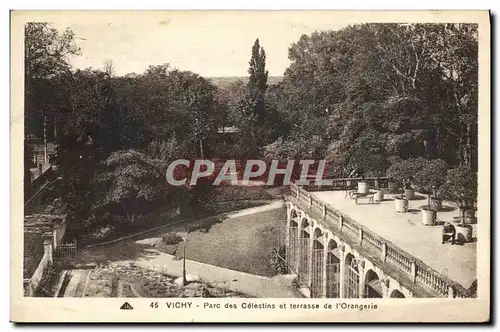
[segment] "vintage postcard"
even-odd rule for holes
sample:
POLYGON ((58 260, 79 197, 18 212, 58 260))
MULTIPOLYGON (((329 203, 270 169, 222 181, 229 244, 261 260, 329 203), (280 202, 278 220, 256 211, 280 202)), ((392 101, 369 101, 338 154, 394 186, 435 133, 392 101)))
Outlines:
POLYGON ((490 317, 490 13, 485 11, 11 11, 11 320, 15 322, 486 322, 490 317))

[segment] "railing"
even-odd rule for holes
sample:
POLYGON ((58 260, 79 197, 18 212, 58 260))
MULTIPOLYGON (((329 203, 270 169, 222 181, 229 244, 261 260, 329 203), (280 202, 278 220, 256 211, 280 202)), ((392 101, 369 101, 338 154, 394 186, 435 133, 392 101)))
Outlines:
MULTIPOLYGON (((413 283, 422 287, 425 289, 429 289, 443 297, 457 297, 462 298, 469 297, 468 291, 463 287, 430 267, 420 260, 383 238, 362 226, 354 220, 331 206, 313 197, 309 192, 294 184, 291 184, 291 194, 304 209, 310 209, 315 212, 319 213, 337 229, 360 245, 377 254, 386 263, 391 265, 401 272, 408 276, 413 283)), ((356 179, 339 179, 335 183, 345 183, 346 180, 352 180, 356 181, 356 179)))
POLYGON ((323 180, 324 184, 316 184, 315 180, 311 180, 310 184, 302 187, 309 192, 317 191, 344 190, 351 188, 355 188, 358 182, 366 182, 370 188, 387 188, 389 183, 391 179, 390 177, 369 177, 365 178, 347 178, 325 179, 323 180))

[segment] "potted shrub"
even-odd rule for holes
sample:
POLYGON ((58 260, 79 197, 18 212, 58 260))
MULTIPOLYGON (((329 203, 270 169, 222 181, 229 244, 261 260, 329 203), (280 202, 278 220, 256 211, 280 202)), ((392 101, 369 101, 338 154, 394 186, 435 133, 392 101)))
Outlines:
POLYGON ((395 162, 391 165, 387 171, 387 176, 401 184, 400 191, 400 195, 394 196, 396 204, 396 210, 399 212, 403 212, 403 205, 409 206, 407 201, 405 204, 404 200, 410 200, 414 198, 413 179, 423 165, 425 159, 421 158, 413 158, 411 159, 403 160, 395 162))
POLYGON ((426 160, 420 169, 416 174, 414 180, 415 184, 421 192, 428 195, 427 206, 422 207, 422 223, 425 225, 435 225, 436 222, 437 212, 441 207, 441 201, 437 196, 438 189, 443 185, 446 179, 447 169, 446 163, 442 160, 438 159, 426 160))
POLYGON ((374 201, 379 202, 383 201, 384 197, 384 194, 382 190, 380 190, 379 185, 379 179, 377 178, 375 182, 376 184, 376 186, 374 196, 374 201))
POLYGON ((477 199, 477 173, 473 171, 467 166, 461 166, 448 170, 446 180, 441 190, 444 197, 445 198, 455 202, 459 208, 460 214, 460 222, 455 226, 457 230, 457 234, 462 234, 466 241, 470 241, 472 237, 472 228, 471 224, 476 222, 476 209, 474 204, 477 199))
POLYGON ((406 213, 408 210, 408 199, 402 194, 398 195, 395 195, 394 198, 396 211, 400 213, 406 213))
POLYGON ((365 194, 369 192, 369 190, 368 183, 364 180, 364 176, 365 175, 361 174, 361 179, 362 180, 358 181, 358 193, 365 194))
POLYGON ((362 180, 358 182, 358 193, 368 193, 370 188, 368 184, 365 180, 365 177, 378 177, 382 176, 387 168, 387 159, 381 154, 372 152, 370 147, 374 143, 367 144, 366 137, 360 142, 355 146, 351 152, 351 156, 349 160, 349 165, 357 171, 362 180))

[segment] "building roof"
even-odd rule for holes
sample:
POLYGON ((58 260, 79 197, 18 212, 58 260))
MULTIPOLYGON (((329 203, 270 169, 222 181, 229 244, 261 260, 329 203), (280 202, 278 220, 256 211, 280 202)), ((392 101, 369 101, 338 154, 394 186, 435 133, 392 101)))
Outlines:
MULTIPOLYGON (((31 148, 34 153, 43 153, 44 151, 44 145, 42 144, 30 144, 31 148)), ((55 152, 57 145, 53 143, 47 143, 47 152, 50 153, 55 153, 55 152)))

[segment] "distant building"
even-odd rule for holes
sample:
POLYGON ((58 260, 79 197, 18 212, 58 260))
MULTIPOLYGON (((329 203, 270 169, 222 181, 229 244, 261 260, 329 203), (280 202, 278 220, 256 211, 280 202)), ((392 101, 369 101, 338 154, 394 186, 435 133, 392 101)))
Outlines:
MULTIPOLYGON (((32 159, 35 165, 40 165, 40 164, 44 165, 46 163, 45 158, 45 153, 44 144, 30 144, 31 149, 33 154, 33 159, 32 159)), ((52 143, 47 143, 47 163, 49 163, 54 159, 56 151, 56 144, 52 143)))
POLYGON ((218 129, 218 133, 221 134, 235 134, 239 133, 239 129, 237 127, 233 126, 229 126, 225 127, 221 127, 218 129))
POLYGON ((234 157, 234 150, 237 140, 237 138, 240 132, 238 128, 234 126, 227 126, 218 128, 217 137, 217 153, 219 157, 234 157))

